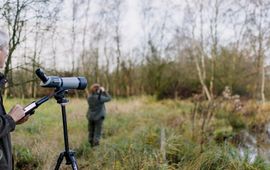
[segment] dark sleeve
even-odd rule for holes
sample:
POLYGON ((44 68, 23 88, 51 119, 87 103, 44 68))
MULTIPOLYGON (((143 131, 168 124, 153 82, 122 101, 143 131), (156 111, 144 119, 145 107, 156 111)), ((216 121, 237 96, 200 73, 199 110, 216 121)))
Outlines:
POLYGON ((102 92, 102 93, 99 97, 99 101, 103 103, 106 102, 110 101, 111 100, 111 96, 107 93, 109 92, 102 92))
POLYGON ((6 114, 7 115, 0 115, 0 138, 1 138, 6 135, 10 132, 12 132, 15 128, 16 124, 15 122, 10 115, 6 114))
POLYGON ((87 98, 87 102, 89 106, 90 103, 90 94, 87 98))

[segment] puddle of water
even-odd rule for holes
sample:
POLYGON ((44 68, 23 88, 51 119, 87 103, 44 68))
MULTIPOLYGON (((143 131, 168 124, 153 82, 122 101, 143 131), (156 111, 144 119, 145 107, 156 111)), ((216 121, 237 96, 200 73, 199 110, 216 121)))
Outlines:
POLYGON ((238 145, 240 156, 243 158, 247 158, 247 159, 250 163, 254 163, 254 160, 255 162, 257 156, 259 156, 264 159, 267 163, 270 163, 270 123, 269 123, 265 126, 265 130, 263 133, 259 134, 252 134, 246 131, 241 132, 241 144, 238 145))

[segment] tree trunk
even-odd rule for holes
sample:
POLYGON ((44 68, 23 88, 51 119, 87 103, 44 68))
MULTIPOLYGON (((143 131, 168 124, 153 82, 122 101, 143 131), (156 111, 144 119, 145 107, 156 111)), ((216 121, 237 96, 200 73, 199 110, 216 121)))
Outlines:
POLYGON ((197 71, 199 78, 201 84, 203 88, 203 90, 205 93, 207 97, 208 101, 211 101, 212 100, 212 96, 211 96, 209 91, 205 83, 205 79, 203 77, 201 69, 199 63, 198 59, 195 57, 195 62, 197 70, 197 71))

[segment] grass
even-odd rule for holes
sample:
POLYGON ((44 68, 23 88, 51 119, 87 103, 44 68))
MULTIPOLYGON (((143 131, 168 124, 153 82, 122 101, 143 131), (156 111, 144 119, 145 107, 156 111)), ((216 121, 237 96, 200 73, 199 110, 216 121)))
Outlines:
MULTIPOLYGON (((87 141, 87 122, 86 118, 87 106, 86 100, 71 98, 69 104, 67 104, 67 113, 69 141, 70 148, 76 151, 76 158, 80 169, 142 169, 267 169, 269 165, 264 161, 258 157, 254 163, 250 163, 239 155, 238 151, 232 144, 226 143, 216 143, 213 137, 209 136, 209 142, 205 143, 204 151, 201 153, 200 144, 197 140, 192 139, 190 112, 193 106, 192 102, 186 101, 178 101, 170 100, 156 101, 153 97, 144 96, 125 99, 114 99, 106 105, 108 114, 105 120, 104 125, 103 137, 100 146, 91 149, 87 141), (165 141, 166 145, 165 150, 160 147, 161 141, 165 141), (161 140, 161 130, 165 131, 165 137, 161 140), (166 159, 164 161, 164 151, 166 159)), ((64 149, 61 108, 54 100, 50 100, 38 108, 35 114, 24 125, 18 125, 12 135, 12 141, 14 149, 15 161, 18 169, 53 169, 59 154, 64 149)), ((232 128, 226 120, 228 116, 224 113, 215 118, 211 127, 217 129, 216 133, 222 136, 225 133, 231 132, 232 128)), ((16 102, 25 105, 33 100, 6 99, 5 103, 7 112, 16 102)), ((71 169, 70 166, 64 165, 65 159, 60 167, 63 169, 71 169)), ((200 131, 198 129, 195 135, 199 136, 200 131)))

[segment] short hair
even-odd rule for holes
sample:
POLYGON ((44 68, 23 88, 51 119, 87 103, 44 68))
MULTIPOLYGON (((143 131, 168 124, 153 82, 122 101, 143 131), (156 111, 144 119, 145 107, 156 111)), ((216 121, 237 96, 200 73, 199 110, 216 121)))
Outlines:
POLYGON ((7 45, 8 43, 8 35, 4 32, 0 30, 0 49, 1 49, 7 45))

